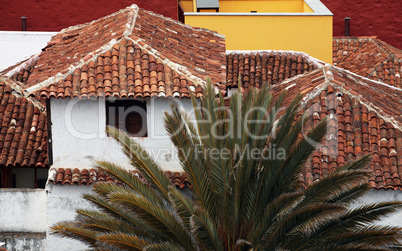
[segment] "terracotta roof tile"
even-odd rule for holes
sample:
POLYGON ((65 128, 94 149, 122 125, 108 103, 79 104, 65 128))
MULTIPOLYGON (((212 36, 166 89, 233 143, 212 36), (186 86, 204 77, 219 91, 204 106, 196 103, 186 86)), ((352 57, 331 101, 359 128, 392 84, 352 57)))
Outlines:
MULTIPOLYGON (((92 169, 88 171, 88 169, 84 169, 80 170, 76 168, 72 170, 69 168, 58 168, 52 167, 49 172, 49 176, 48 180, 54 184, 67 185, 91 185, 98 182, 111 182, 119 184, 122 183, 113 177, 108 175, 103 171, 96 169, 92 169)), ((188 181, 185 173, 179 172, 171 172, 169 171, 164 174, 169 178, 176 187, 181 188, 187 187, 192 188, 188 181)), ((142 182, 147 183, 145 179, 140 175, 138 171, 132 171, 132 173, 135 177, 139 178, 142 182)))
POLYGON ((25 98, 20 94, 22 90, 20 86, 14 81, 4 78, 0 78, 0 121, 1 125, 0 138, 0 165, 16 167, 48 167, 47 142, 47 123, 46 114, 43 107, 37 101, 25 98))
POLYGON ((401 80, 402 70, 402 51, 401 51, 382 41, 374 37, 354 37, 350 38, 334 38, 333 43, 333 63, 337 66, 348 70, 365 77, 375 80, 383 82, 387 84, 401 88, 402 86, 401 80))
POLYGON ((189 97, 189 91, 194 91, 198 85, 206 84, 206 77, 210 77, 213 83, 219 88, 225 81, 225 44, 223 36, 205 29, 196 29, 171 19, 140 9, 135 4, 127 8, 108 16, 83 25, 70 27, 56 34, 42 52, 24 63, 20 63, 2 72, 2 75, 24 83, 29 94, 46 98, 53 97, 59 98, 122 97, 142 98, 147 97, 189 97))
POLYGON ((226 66, 227 88, 238 87, 238 81, 240 80, 244 91, 255 87, 260 88, 262 84, 267 84, 271 85, 280 83, 286 79, 312 71, 323 66, 322 62, 307 55, 307 54, 300 52, 276 51, 228 51, 226 58, 226 66))
POLYGON ((367 79, 338 68, 327 65, 325 68, 316 70, 308 74, 288 80, 281 84, 272 87, 272 91, 277 95, 287 88, 288 94, 284 102, 285 106, 289 104, 294 96, 301 92, 304 96, 303 105, 299 117, 304 111, 309 117, 306 125, 306 129, 319 122, 323 117, 328 116, 328 134, 323 142, 304 167, 304 175, 301 181, 307 186, 337 167, 369 153, 373 155, 373 160, 370 167, 373 172, 373 177, 368 180, 375 189, 402 189, 402 115, 401 111, 402 105, 402 89, 367 79))

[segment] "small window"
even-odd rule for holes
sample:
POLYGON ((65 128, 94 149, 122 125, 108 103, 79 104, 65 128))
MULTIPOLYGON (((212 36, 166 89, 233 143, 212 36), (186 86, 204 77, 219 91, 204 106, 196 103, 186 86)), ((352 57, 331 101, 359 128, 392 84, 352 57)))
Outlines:
POLYGON ((45 188, 46 183, 48 175, 48 168, 40 168, 6 167, 0 167, 0 188, 45 188))
POLYGON ((106 103, 106 124, 117 128, 126 131, 129 136, 136 137, 147 137, 147 120, 146 103, 145 101, 131 100, 115 100, 111 101, 107 100, 106 103))

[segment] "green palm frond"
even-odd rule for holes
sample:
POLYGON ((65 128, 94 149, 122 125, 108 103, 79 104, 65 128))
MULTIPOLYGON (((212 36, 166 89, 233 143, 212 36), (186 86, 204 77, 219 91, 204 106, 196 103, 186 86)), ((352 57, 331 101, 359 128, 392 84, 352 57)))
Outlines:
POLYGON ((217 251, 222 250, 222 245, 217 227, 218 227, 212 220, 204 209, 196 207, 192 216, 190 220, 191 224, 191 229, 194 236, 198 242, 201 246, 202 250, 215 250, 217 251))
POLYGON ((191 217, 194 213, 194 208, 195 206, 191 198, 188 198, 179 191, 178 190, 171 187, 169 193, 170 201, 174 210, 181 219, 182 220, 184 225, 187 229, 191 229, 190 223, 190 219, 191 217))
POLYGON ((110 195, 111 202, 122 205, 128 208, 151 227, 158 230, 159 233, 167 238, 174 240, 179 244, 183 246, 187 250, 194 250, 192 236, 187 232, 183 226, 174 215, 171 210, 167 208, 163 205, 156 205, 144 198, 138 195, 132 193, 126 192, 124 193, 115 193, 110 195))
POLYGON ((119 250, 136 250, 140 251, 149 244, 149 242, 132 234, 121 233, 115 232, 110 232, 112 233, 107 233, 101 234, 97 236, 97 239, 105 245, 111 246, 117 248, 119 248, 119 250))
POLYGON ((53 234, 57 234, 62 236, 65 237, 79 240, 93 247, 94 247, 96 242, 97 242, 97 232, 93 231, 83 228, 78 224, 72 221, 63 221, 65 222, 60 222, 57 224, 51 227, 51 230, 53 234))
POLYGON ((162 243, 152 244, 147 246, 142 250, 147 251, 186 251, 181 247, 168 242, 164 242, 166 243, 162 243))
MULTIPOLYGON (((97 161, 96 163, 98 168, 104 170, 111 175, 131 189, 147 198, 150 201, 154 203, 162 203, 162 199, 160 194, 156 193, 156 191, 145 184, 137 177, 128 172, 123 168, 111 163, 104 161, 97 161)), ((94 190, 99 194, 103 194, 102 190, 106 192, 108 191, 113 192, 127 190, 121 186, 111 183, 98 183, 93 186, 94 190)))
MULTIPOLYGON (((385 202, 374 204, 366 205, 353 209, 346 210, 340 217, 333 219, 325 225, 320 226, 316 231, 304 233, 303 238, 295 239, 292 246, 298 247, 294 250, 303 250, 308 247, 316 247, 320 243, 322 243, 332 237, 349 233, 354 234, 356 229, 363 228, 384 217, 394 212, 402 207, 402 202, 385 202)), ((402 229, 398 230, 402 232, 402 229)), ((398 245, 398 242, 394 243, 398 245)))
POLYGON ((396 243, 402 238, 401 228, 393 227, 371 226, 366 226, 361 228, 357 228, 353 233, 341 234, 335 237, 329 238, 325 242, 333 242, 340 246, 351 245, 349 244, 357 245, 361 245, 375 247, 379 248, 384 247, 391 244, 396 243))
POLYGON ((161 169, 152 159, 144 149, 124 132, 121 131, 109 126, 106 129, 107 134, 112 137, 123 146, 124 153, 130 158, 132 165, 137 168, 140 172, 154 187, 167 201, 168 198, 168 188, 170 184, 170 180, 168 178, 161 169))

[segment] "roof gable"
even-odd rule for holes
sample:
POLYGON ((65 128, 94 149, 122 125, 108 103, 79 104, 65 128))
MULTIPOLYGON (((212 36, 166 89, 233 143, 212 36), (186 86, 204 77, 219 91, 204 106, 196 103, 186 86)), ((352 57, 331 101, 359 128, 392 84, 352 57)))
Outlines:
POLYGON ((401 114, 402 100, 402 89, 364 78, 344 70, 327 65, 323 69, 319 69, 305 75, 299 76, 272 87, 273 93, 277 95, 286 89, 288 94, 285 100, 285 105, 289 104, 298 92, 304 96, 300 117, 305 111, 308 118, 305 129, 307 130, 320 121, 323 117, 328 116, 328 134, 317 150, 311 157, 304 167, 304 175, 301 181, 308 186, 338 166, 367 154, 373 154, 373 160, 370 167, 373 171, 373 177, 369 179, 370 184, 376 189, 402 189, 402 118, 401 114))

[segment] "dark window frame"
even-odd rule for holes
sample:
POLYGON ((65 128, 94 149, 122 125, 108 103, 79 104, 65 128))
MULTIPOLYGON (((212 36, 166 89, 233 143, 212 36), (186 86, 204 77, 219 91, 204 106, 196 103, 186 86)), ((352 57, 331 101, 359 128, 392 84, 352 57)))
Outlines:
POLYGON ((0 188, 20 188, 39 189, 44 189, 48 178, 48 174, 49 168, 33 167, 8 166, 6 166, 2 165, 1 167, 0 165, 0 188), (24 176, 32 178, 33 182, 33 186, 28 186, 25 184, 21 185, 21 184, 17 187, 17 181, 22 176, 16 176, 18 175, 14 172, 17 170, 22 171, 33 171, 34 173, 33 178, 31 173, 27 174, 21 173, 19 174, 24 176), (46 177, 39 178, 37 174, 38 170, 45 170, 46 172, 46 177))
POLYGON ((148 118, 147 109, 147 104, 146 100, 138 100, 119 99, 115 100, 107 100, 105 105, 106 109, 106 125, 115 127, 123 130, 131 137, 138 137, 143 138, 148 137, 148 126, 147 122, 148 118))

